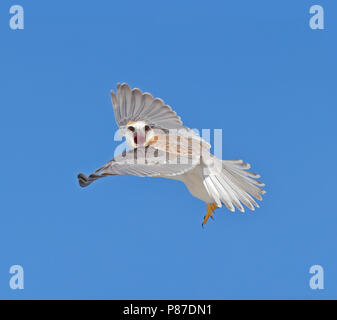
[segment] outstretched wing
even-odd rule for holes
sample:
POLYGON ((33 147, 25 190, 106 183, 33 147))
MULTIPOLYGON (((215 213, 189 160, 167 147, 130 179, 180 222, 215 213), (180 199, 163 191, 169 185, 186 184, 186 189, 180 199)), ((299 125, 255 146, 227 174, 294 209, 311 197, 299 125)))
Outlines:
POLYGON ((138 176, 148 176, 152 177, 159 176, 173 176, 180 175, 194 168, 198 163, 198 158, 190 155, 188 156, 184 156, 175 154, 171 154, 149 146, 150 147, 142 147, 130 150, 114 158, 102 167, 97 170, 88 177, 81 173, 78 176, 79 184, 83 187, 87 186, 97 179, 107 176, 114 175, 126 175, 126 174, 138 176))
POLYGON ((145 121, 149 126, 165 129, 179 129, 183 127, 180 117, 172 110, 170 106, 166 105, 162 99, 153 97, 150 93, 144 93, 139 89, 136 88, 131 90, 128 84, 124 83, 117 85, 117 96, 113 90, 111 90, 111 97, 116 121, 119 127, 124 127, 129 121, 145 121))

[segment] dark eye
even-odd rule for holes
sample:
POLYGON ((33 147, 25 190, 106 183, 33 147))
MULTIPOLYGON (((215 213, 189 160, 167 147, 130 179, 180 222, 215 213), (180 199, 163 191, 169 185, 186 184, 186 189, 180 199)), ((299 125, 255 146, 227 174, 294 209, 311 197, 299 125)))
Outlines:
POLYGON ((145 132, 148 132, 151 128, 147 125, 145 127, 145 132))
POLYGON ((135 132, 135 128, 133 126, 129 126, 128 129, 129 130, 132 132, 135 132))

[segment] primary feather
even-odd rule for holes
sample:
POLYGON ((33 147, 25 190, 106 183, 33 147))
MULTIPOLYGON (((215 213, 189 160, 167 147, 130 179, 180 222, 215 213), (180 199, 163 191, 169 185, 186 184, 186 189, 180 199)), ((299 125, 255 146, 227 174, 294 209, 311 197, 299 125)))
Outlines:
POLYGON ((111 91, 111 97, 116 121, 119 127, 125 127, 130 121, 135 122, 140 120, 145 122, 151 126, 163 129, 179 129, 184 127, 180 118, 171 108, 170 106, 166 105, 162 99, 153 97, 150 93, 143 93, 140 89, 136 88, 131 90, 128 84, 125 83, 117 85, 117 96, 114 91, 111 91))

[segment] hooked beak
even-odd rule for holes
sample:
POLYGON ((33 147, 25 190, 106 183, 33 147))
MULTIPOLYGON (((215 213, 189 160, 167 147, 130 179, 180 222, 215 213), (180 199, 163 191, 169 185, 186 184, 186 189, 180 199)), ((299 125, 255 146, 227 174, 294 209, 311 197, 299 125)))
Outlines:
POLYGON ((145 144, 146 138, 145 140, 145 136, 146 135, 142 134, 136 132, 134 135, 134 143, 137 145, 142 146, 145 144))

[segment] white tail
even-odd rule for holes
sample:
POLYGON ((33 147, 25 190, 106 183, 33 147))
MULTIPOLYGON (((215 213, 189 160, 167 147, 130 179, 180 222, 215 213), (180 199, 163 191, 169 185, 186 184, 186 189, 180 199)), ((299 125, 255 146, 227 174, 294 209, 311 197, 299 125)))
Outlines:
POLYGON ((214 200, 218 207, 222 207, 222 203, 230 210, 234 212, 235 211, 235 207, 242 212, 244 212, 243 204, 252 210, 259 206, 253 198, 254 197, 259 200, 262 200, 261 194, 266 192, 261 188, 265 185, 261 182, 254 179, 260 178, 259 175, 246 170, 250 168, 249 164, 245 163, 241 160, 226 160, 222 161, 218 159, 214 159, 218 162, 218 166, 211 167, 207 167, 209 172, 204 174, 204 184, 209 194, 214 200))

